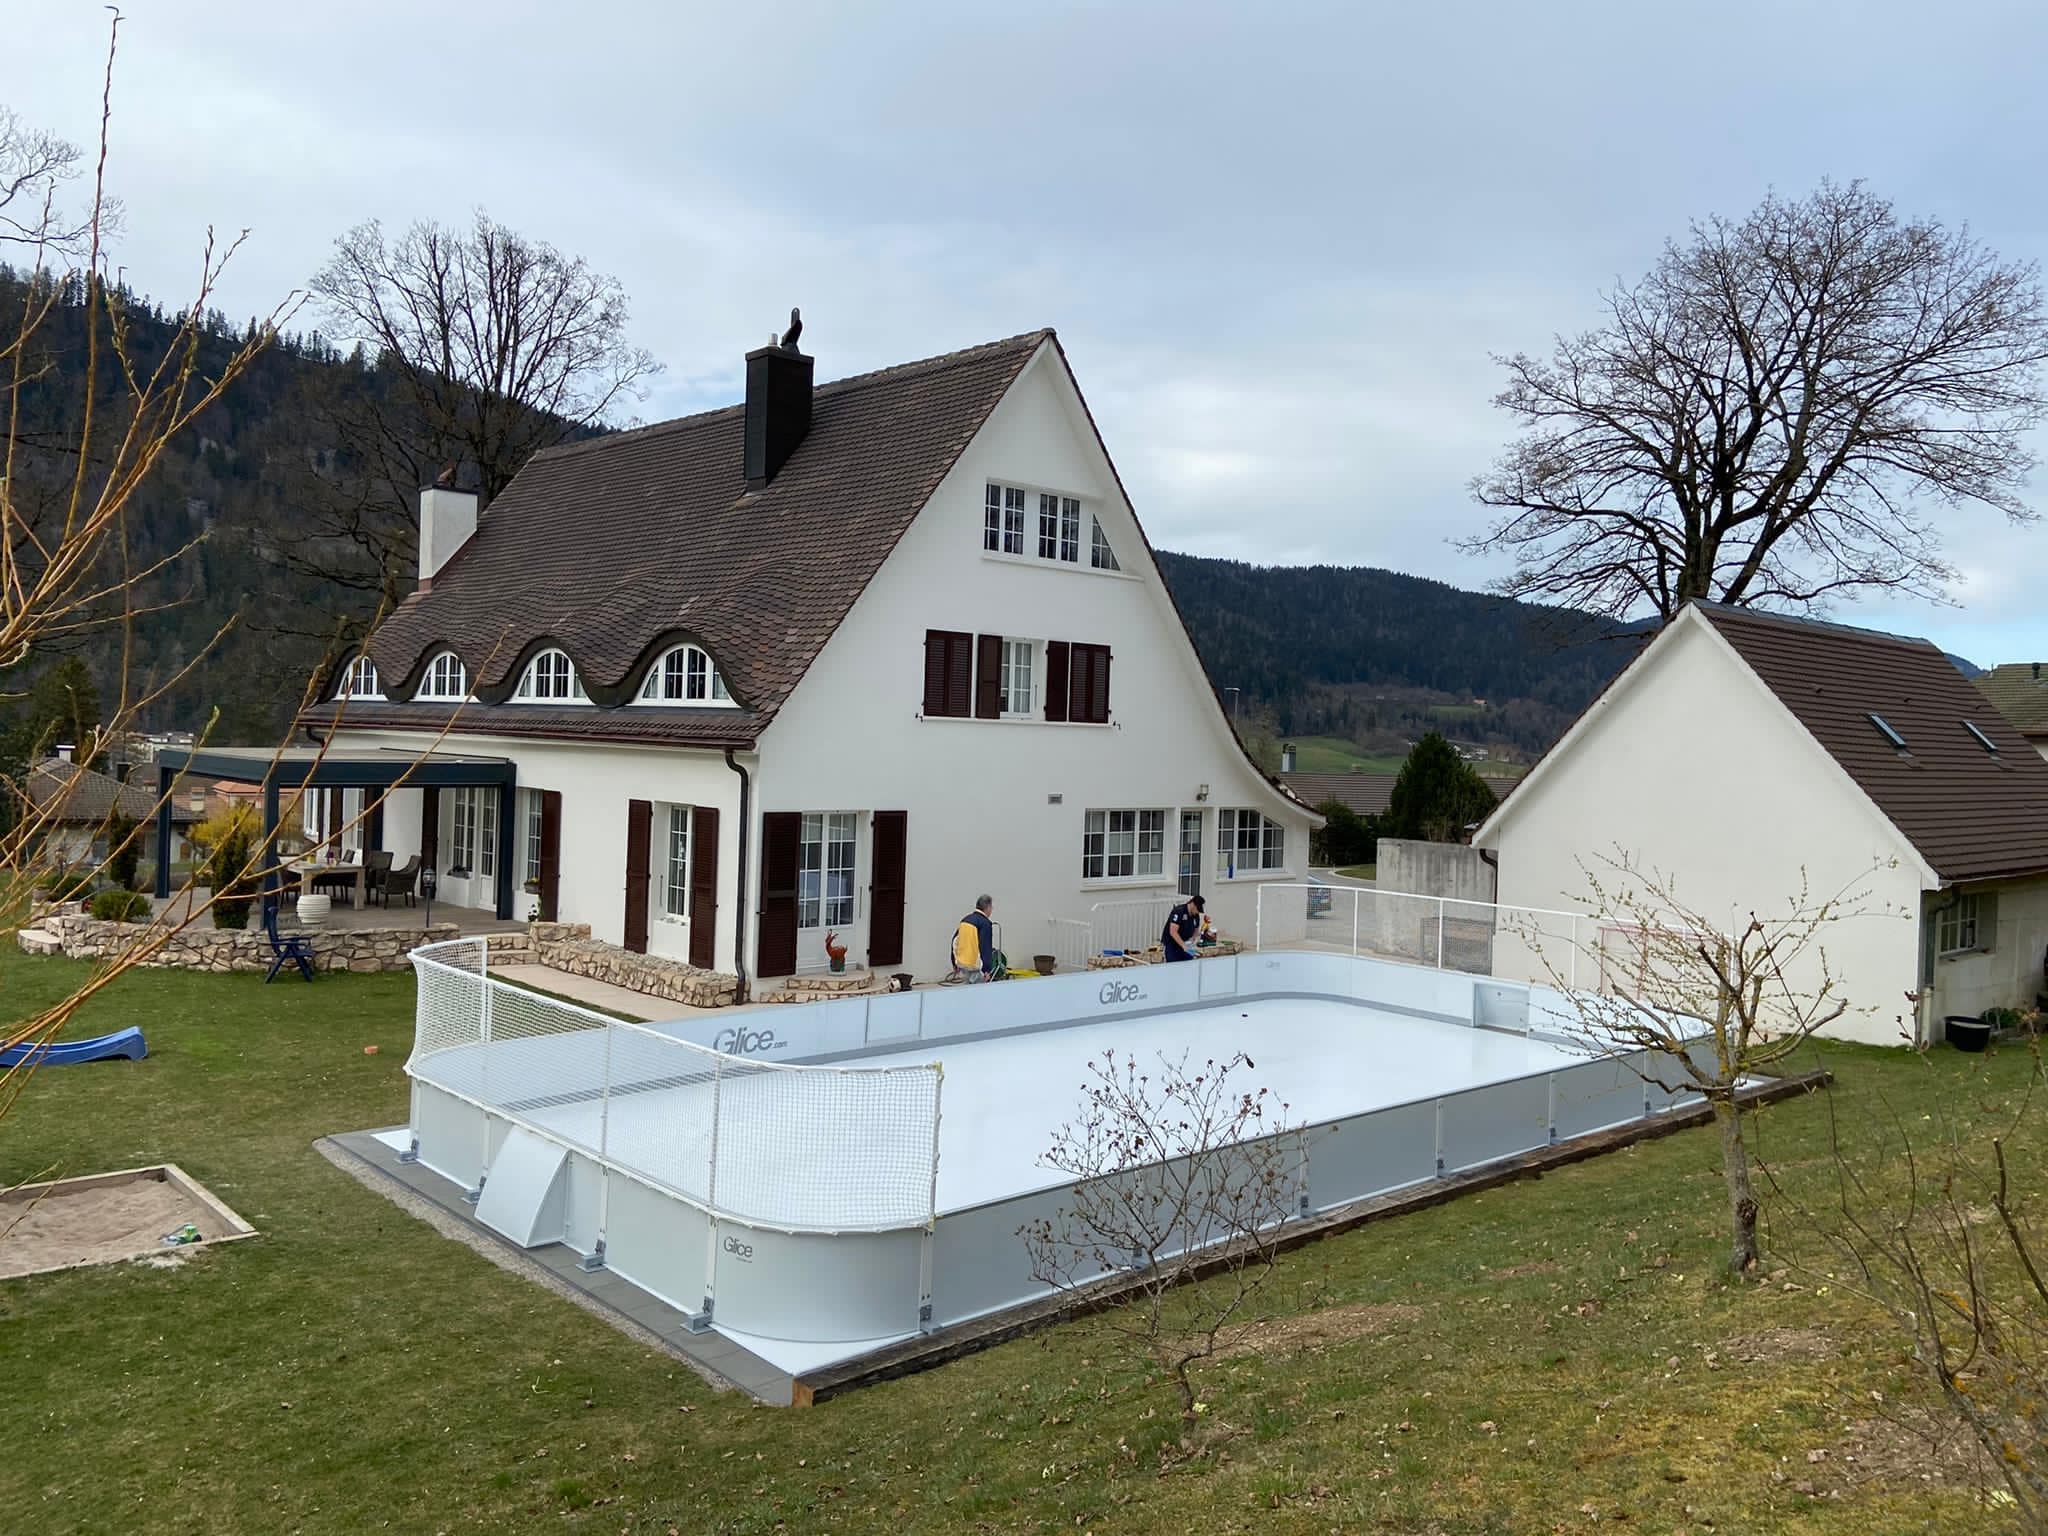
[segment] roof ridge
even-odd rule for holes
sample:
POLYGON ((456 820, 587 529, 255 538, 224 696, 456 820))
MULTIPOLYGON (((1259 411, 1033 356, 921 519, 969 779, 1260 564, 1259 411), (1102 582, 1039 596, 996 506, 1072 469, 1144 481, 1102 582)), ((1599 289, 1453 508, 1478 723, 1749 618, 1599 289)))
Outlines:
MULTIPOLYGON (((984 359, 988 355, 1017 347, 1026 341, 1039 346, 1056 334, 1052 327, 1041 328, 955 350, 831 380, 815 386, 814 394, 839 393, 846 389, 984 359)), ((630 440, 642 440, 745 411, 741 401, 575 442, 554 445, 534 453, 528 462, 566 458, 630 440)))
POLYGON ((1882 640, 1947 655, 1929 638, 1799 615, 1786 614, 1739 605, 1714 602, 1697 598, 1689 601, 1710 620, 1721 617, 1770 623, 1792 628, 1839 634, 1866 640, 1882 640))

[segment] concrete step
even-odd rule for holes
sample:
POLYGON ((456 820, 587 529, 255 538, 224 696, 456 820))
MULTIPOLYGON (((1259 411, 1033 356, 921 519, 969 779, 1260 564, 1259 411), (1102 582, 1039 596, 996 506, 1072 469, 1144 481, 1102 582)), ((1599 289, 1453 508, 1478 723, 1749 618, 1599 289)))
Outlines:
POLYGON ((17 932, 18 947, 26 954, 49 955, 62 953, 62 945, 57 935, 38 928, 25 928, 17 932))

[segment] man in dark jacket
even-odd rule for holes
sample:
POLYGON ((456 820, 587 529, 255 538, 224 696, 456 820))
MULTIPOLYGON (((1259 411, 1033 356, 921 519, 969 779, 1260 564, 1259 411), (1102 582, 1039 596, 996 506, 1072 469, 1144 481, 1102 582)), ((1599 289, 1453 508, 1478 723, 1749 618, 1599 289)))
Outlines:
POLYGON ((1205 915, 1205 902, 1199 894, 1190 894, 1170 912, 1162 932, 1160 941, 1164 952, 1164 960, 1168 962, 1192 960, 1197 957, 1196 944, 1202 929, 1205 915))

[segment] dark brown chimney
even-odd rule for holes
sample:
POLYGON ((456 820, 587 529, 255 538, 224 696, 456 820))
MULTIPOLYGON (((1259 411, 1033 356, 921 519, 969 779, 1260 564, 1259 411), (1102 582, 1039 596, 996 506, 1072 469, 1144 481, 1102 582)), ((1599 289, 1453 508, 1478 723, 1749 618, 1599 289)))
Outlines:
POLYGON ((749 491, 767 487, 797 448, 811 427, 814 359, 789 345, 770 345, 747 354, 747 382, 744 441, 744 472, 749 491))

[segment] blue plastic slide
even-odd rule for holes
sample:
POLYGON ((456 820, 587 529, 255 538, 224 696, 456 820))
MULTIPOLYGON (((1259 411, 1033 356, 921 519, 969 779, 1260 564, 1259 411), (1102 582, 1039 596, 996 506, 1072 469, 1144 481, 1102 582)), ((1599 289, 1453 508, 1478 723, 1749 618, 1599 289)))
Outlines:
POLYGON ((130 1027, 113 1033, 93 1038, 40 1045, 19 1045, 0 1049, 0 1068, 9 1068, 26 1063, 34 1065, 57 1065, 111 1059, 137 1060, 146 1057, 147 1051, 142 1031, 137 1027, 130 1027))

